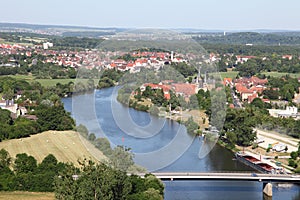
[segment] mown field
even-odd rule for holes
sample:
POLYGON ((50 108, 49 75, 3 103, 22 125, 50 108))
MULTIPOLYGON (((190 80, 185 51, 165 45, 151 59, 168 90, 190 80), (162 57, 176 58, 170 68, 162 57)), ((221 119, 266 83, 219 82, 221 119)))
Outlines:
POLYGON ((48 131, 35 135, 33 135, 27 138, 9 140, 0 142, 0 149, 4 148, 8 151, 13 158, 19 153, 26 153, 36 158, 38 162, 41 162, 48 154, 52 154, 56 157, 58 161, 65 162, 71 162, 77 165, 78 163, 78 159, 83 159, 85 158, 95 160, 93 161, 106 159, 102 152, 97 149, 90 143, 85 139, 78 133, 74 131, 48 131))
POLYGON ((0 200, 54 200, 55 198, 55 197, 54 193, 38 192, 26 192, 22 191, 10 192, 2 192, 4 191, 0 192, 0 200))

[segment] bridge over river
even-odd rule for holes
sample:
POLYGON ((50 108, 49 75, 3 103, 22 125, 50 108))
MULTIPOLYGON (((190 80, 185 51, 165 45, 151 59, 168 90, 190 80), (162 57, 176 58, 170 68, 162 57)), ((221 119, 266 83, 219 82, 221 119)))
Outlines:
MULTIPOLYGON (((272 196, 272 182, 296 183, 300 185, 300 176, 298 175, 273 174, 250 173, 235 173, 231 172, 225 173, 198 172, 156 172, 152 174, 163 181, 183 181, 202 180, 225 181, 256 181, 263 182, 263 192, 268 196, 272 196)), ((138 174, 140 176, 144 178, 145 174, 138 174)))

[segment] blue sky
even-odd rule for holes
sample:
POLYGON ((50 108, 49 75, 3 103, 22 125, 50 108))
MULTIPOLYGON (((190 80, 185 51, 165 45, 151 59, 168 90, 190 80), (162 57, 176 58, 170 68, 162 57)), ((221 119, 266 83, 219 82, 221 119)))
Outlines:
POLYGON ((208 29, 231 30, 264 29, 279 29, 300 30, 300 0, 205 0, 151 0, 147 1, 143 0, 85 0, 83 1, 69 0, 3 0, 0 4, 0 22, 16 22, 41 24, 80 25, 102 27, 159 28, 193 28, 208 29))

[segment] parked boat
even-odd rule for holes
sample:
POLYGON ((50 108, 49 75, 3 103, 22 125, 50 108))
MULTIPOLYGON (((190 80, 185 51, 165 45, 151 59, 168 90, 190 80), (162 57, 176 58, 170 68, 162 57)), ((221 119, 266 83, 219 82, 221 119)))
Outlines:
POLYGON ((261 157, 259 158, 256 157, 246 153, 242 152, 237 152, 235 155, 237 160, 244 163, 245 164, 262 173, 266 173, 271 174, 281 173, 282 169, 283 168, 279 168, 281 167, 276 168, 273 166, 262 160, 261 157))

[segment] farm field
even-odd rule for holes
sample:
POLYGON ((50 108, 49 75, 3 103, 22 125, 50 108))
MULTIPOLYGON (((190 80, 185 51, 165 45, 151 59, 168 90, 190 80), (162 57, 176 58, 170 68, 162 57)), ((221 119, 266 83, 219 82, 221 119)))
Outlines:
POLYGON ((18 191, 14 192, 0 192, 0 200, 54 200, 55 198, 54 193, 40 192, 31 192, 18 191))
POLYGON ((78 133, 74 131, 47 131, 42 133, 31 136, 27 138, 7 140, 0 143, 0 149, 4 148, 8 151, 13 158, 15 158, 16 154, 22 153, 26 153, 36 158, 38 162, 41 162, 48 154, 52 154, 56 157, 58 161, 63 162, 71 162, 78 166, 78 160, 86 158, 91 159, 95 161, 100 160, 105 160, 106 158, 103 154, 84 138, 78 133))

